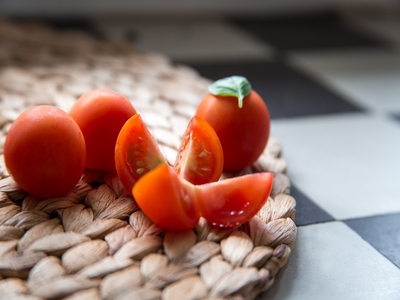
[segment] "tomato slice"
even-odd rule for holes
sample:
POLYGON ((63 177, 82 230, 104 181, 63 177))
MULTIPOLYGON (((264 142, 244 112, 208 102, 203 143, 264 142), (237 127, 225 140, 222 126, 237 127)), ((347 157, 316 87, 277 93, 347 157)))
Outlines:
POLYGON ((202 216, 211 224, 223 227, 237 226, 250 220, 262 207, 265 204, 272 189, 273 181, 273 173, 264 172, 241 176, 207 184, 198 186, 196 188, 199 205, 202 216))
POLYGON ((137 182, 134 186, 132 193, 137 203, 143 212, 148 218, 161 227, 179 230, 193 228, 199 222, 200 213, 196 197, 195 187, 180 177, 171 167, 166 164, 162 164, 146 174, 141 178, 137 182))
POLYGON ((174 169, 184 178, 193 184, 198 185, 216 181, 220 178, 224 164, 222 147, 218 137, 213 128, 203 119, 195 115, 191 120, 183 136, 176 160, 174 164, 174 169))
POLYGON ((122 128, 118 136, 115 149, 115 160, 116 170, 119 177, 124 186, 128 191, 132 191, 133 186, 138 179, 145 174, 156 167, 166 162, 164 157, 155 140, 144 123, 140 115, 136 114, 127 121, 122 128))

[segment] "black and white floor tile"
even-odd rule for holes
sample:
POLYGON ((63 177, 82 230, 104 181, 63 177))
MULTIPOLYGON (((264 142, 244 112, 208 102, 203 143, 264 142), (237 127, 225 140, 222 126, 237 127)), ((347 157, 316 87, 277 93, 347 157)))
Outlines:
POLYGON ((210 19, 148 20, 136 20, 129 22, 94 22, 91 29, 101 35, 129 39, 138 47, 167 55, 177 63, 183 63, 197 69, 200 74, 212 80, 236 74, 246 76, 268 104, 272 119, 272 135, 282 142, 292 184, 292 193, 297 202, 298 239, 289 262, 280 272, 273 287, 258 299, 400 299, 400 14, 366 16, 354 13, 327 13, 307 16, 210 19))

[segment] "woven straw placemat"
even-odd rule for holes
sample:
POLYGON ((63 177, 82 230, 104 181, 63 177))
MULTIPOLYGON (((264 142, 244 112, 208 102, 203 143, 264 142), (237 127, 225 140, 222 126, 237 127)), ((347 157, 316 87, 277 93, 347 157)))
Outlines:
POLYGON ((80 95, 94 88, 110 88, 126 96, 141 115, 160 145, 169 162, 173 162, 183 133, 199 102, 205 94, 210 82, 188 67, 174 65, 164 56, 140 51, 121 41, 98 41, 80 32, 59 32, 40 24, 17 24, 0 19, 0 270, 0 299, 253 299, 272 285, 279 269, 286 264, 296 239, 295 212, 295 200, 289 195, 290 184, 286 174, 286 162, 281 157, 281 144, 271 137, 263 154, 255 164, 239 173, 223 173, 225 178, 258 171, 270 171, 276 174, 271 198, 255 218, 239 227, 227 229, 210 226, 203 218, 195 229, 180 232, 163 229, 151 223, 138 208, 115 174, 87 170, 75 188, 65 196, 41 201, 21 190, 7 173, 2 155, 4 140, 11 123, 22 111, 34 105, 51 104, 68 111, 80 95))

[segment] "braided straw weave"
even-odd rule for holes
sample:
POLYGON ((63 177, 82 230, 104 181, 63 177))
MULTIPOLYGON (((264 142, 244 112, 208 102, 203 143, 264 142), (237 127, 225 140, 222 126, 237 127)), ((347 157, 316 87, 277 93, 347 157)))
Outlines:
POLYGON ((81 94, 95 88, 109 88, 125 95, 141 115, 161 147, 169 162, 173 162, 183 133, 201 98, 205 95, 207 86, 210 82, 188 67, 174 65, 164 56, 142 52, 123 42, 96 40, 79 32, 58 32, 39 24, 16 24, 0 19, 0 270, 0 299, 253 299, 272 285, 276 274, 286 263, 296 239, 295 212, 295 200, 289 195, 290 184, 286 174, 286 163, 281 157, 281 145, 271 137, 263 154, 254 165, 237 174, 223 173, 225 178, 258 171, 270 171, 276 174, 271 198, 255 218, 239 227, 227 229, 210 226, 203 218, 195 229, 180 232, 162 229, 154 224, 141 212, 131 196, 123 187, 116 174, 87 170, 73 190, 65 196, 41 201, 21 190, 7 173, 2 155, 4 140, 11 123, 24 110, 31 106, 43 104, 55 105, 67 111, 81 94))

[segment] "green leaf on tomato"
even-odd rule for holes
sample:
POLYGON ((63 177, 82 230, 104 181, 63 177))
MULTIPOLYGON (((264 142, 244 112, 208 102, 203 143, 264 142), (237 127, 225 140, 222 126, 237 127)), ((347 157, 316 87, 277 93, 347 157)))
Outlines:
POLYGON ((238 104, 239 108, 243 108, 243 98, 250 94, 252 88, 250 83, 245 77, 241 76, 230 76, 232 77, 227 77, 216 81, 209 86, 208 89, 211 94, 218 96, 233 96, 238 98, 238 104))

